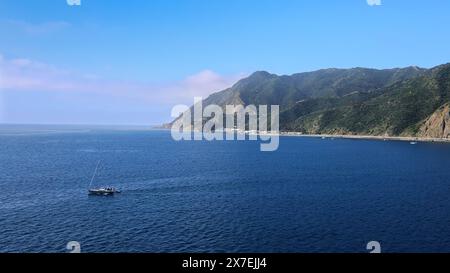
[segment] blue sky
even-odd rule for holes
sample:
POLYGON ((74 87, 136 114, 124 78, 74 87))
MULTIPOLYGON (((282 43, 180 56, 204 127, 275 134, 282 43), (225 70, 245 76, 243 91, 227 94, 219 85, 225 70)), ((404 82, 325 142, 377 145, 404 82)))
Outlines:
POLYGON ((191 104, 195 95, 206 96, 229 86, 239 79, 257 70, 265 70, 279 74, 288 74, 330 67, 363 67, 386 68, 414 65, 429 67, 450 61, 448 15, 450 11, 450 0, 382 0, 380 5, 368 5, 366 0, 333 1, 329 0, 132 0, 125 1, 97 0, 81 0, 81 6, 68 6, 65 0, 0 0, 0 122, 13 123, 79 123, 102 124, 156 124, 170 120, 170 110, 177 103, 191 104))

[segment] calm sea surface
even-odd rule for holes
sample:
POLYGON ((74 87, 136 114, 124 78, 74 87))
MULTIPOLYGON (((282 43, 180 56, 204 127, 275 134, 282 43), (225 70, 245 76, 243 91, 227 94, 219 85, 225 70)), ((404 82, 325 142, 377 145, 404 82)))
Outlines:
POLYGON ((95 128, 0 126, 0 252, 64 252, 68 241, 79 241, 83 252, 367 252, 366 245, 370 240, 380 241, 383 252, 450 252, 450 145, 420 143, 412 146, 407 142, 281 137, 278 152, 260 153, 258 142, 173 142, 169 131, 147 131, 95 128), (103 160, 94 185, 114 185, 124 192, 113 197, 94 197, 86 195, 89 181, 98 160, 103 160))

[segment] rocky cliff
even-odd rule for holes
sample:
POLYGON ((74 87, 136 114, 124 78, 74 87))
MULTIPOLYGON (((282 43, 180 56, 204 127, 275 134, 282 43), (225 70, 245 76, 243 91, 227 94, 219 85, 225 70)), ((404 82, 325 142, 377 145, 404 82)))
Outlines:
POLYGON ((450 104, 448 103, 434 112, 423 124, 420 128, 418 136, 422 137, 433 138, 450 138, 450 104))

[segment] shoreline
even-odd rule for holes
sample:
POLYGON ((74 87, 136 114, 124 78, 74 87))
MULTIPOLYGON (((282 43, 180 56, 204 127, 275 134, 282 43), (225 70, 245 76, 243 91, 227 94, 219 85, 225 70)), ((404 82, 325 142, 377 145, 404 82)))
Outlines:
MULTIPOLYGON (((318 138, 335 139, 337 138, 342 139, 354 139, 367 140, 390 141, 394 141, 417 142, 442 143, 450 143, 450 138, 430 138, 422 137, 400 136, 388 136, 366 135, 350 135, 316 134, 306 134, 299 132, 283 132, 273 133, 269 132, 261 133, 262 132, 257 133, 245 131, 246 132, 233 131, 233 133, 237 133, 252 134, 270 136, 277 136, 300 137, 318 138)), ((158 130, 171 130, 166 128, 161 128, 158 130)))
POLYGON ((419 142, 431 142, 450 143, 450 138, 436 138, 414 137, 388 136, 364 135, 343 135, 321 134, 303 134, 299 132, 282 132, 278 135, 283 136, 301 137, 322 138, 327 138, 354 139, 370 140, 389 141, 396 141, 419 142))

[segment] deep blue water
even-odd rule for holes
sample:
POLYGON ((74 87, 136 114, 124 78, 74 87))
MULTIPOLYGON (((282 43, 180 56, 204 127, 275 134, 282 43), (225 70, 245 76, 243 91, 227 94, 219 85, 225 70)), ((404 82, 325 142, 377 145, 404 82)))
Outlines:
POLYGON ((450 144, 424 143, 412 146, 407 142, 281 137, 279 151, 270 153, 259 152, 259 142, 173 142, 168 131, 84 130, 56 129, 52 131, 19 128, 0 129, 0 252, 65 252, 66 243, 73 240, 79 241, 83 252, 366 252, 366 243, 373 240, 380 241, 383 252, 450 252, 450 144), (97 160, 103 160, 96 181, 96 185, 115 185, 124 192, 114 197, 89 197, 86 191, 97 160))

